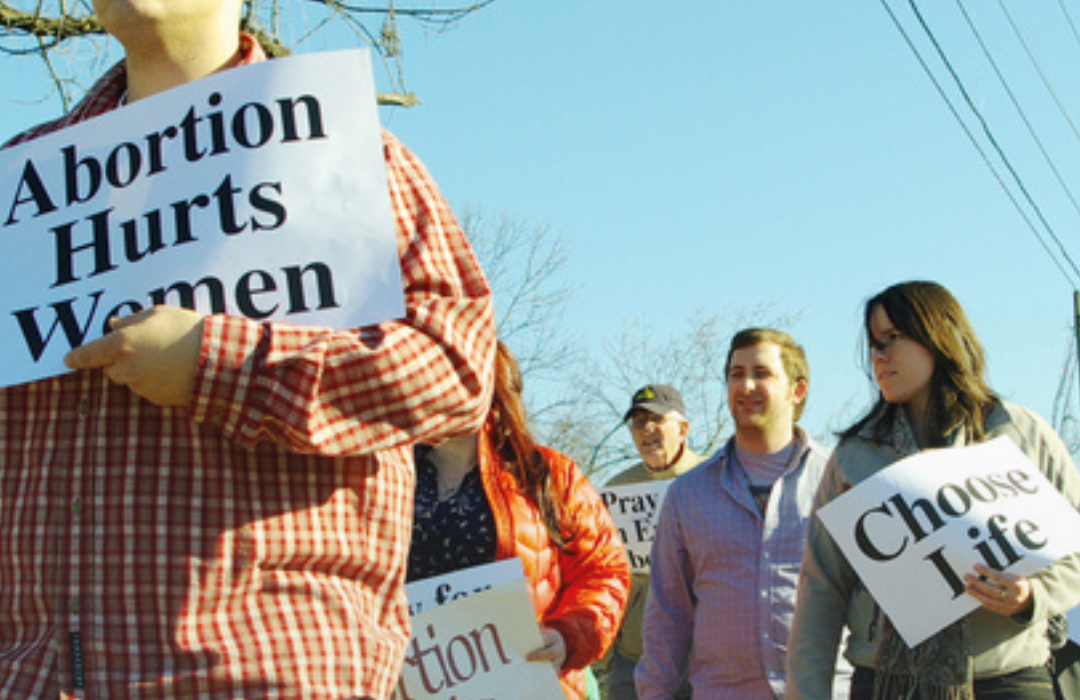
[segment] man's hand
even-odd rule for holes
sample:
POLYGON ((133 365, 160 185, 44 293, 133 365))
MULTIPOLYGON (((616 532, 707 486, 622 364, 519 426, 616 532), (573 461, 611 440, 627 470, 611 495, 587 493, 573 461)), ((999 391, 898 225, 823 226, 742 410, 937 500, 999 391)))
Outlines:
POLYGON ((561 671, 566 658, 566 649, 564 640, 561 634, 554 629, 542 626, 541 629, 544 646, 529 653, 526 658, 527 661, 551 661, 557 671, 561 671))
POLYGON ((192 398, 202 339, 203 316, 193 311, 165 306, 157 306, 126 317, 115 317, 110 320, 112 333, 72 350, 63 360, 73 370, 102 368, 109 379, 128 388, 136 394, 159 406, 186 406, 192 398))

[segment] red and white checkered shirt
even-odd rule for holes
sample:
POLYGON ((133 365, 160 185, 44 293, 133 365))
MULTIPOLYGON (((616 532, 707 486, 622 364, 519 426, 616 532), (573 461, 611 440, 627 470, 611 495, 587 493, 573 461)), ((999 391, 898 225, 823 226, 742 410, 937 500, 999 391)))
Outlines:
MULTIPOLYGON (((206 319, 195 399, 187 409, 160 409, 105 379, 101 371, 84 371, 0 391, 0 698, 385 698, 391 692, 409 635, 403 585, 414 488, 411 442, 479 428, 489 403, 494 332, 489 288, 456 221, 420 161, 384 131, 385 150, 408 310, 405 320, 349 331, 254 322, 224 315, 206 319)), ((106 74, 72 114, 20 136, 20 142, 116 108, 127 85, 121 64, 106 74)), ((246 62, 262 60, 262 51, 245 36, 246 62)))

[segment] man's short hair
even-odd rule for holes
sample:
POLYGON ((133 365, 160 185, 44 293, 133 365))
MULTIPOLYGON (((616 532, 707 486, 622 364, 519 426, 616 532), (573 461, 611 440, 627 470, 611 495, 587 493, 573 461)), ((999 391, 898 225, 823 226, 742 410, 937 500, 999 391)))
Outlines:
POLYGON ((765 343, 772 343, 780 348, 781 361, 789 381, 794 384, 801 380, 807 383, 807 391, 802 401, 795 407, 794 418, 797 422, 802 413, 809 395, 810 373, 809 366, 804 349, 786 332, 770 328, 748 328, 739 331, 732 337, 724 368, 725 382, 729 372, 733 354, 737 350, 765 343))

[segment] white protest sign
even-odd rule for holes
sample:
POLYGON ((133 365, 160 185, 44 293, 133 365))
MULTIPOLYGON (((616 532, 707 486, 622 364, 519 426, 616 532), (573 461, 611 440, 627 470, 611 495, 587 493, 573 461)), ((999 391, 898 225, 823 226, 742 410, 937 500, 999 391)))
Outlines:
POLYGON ((963 575, 973 573, 976 562, 1017 575, 1030 575, 1067 555, 1080 551, 1080 515, 1008 437, 1000 437, 985 443, 963 448, 924 451, 900 461, 859 484, 819 510, 820 519, 908 645, 912 647, 979 606, 975 599, 964 592, 963 575))
POLYGON ((482 565, 463 569, 440 576, 414 581, 406 585, 405 589, 409 604, 410 614, 414 616, 444 604, 525 577, 522 560, 516 557, 482 565))
POLYGON ((453 601, 412 618, 413 637, 406 650, 401 678, 393 696, 394 700, 551 700, 565 697, 553 665, 546 662, 527 662, 525 656, 543 645, 525 578, 520 579, 453 601))
POLYGON ((650 554, 658 523, 660 507, 672 480, 668 479, 624 485, 609 486, 599 490, 599 494, 607 507, 625 545, 632 573, 639 574, 650 572, 650 554))
POLYGON ((369 54, 364 50, 294 56, 223 71, 0 153, 0 258, 5 266, 0 297, 0 342, 6 349, 0 369, 0 387, 64 373, 62 357, 73 347, 103 335, 109 315, 122 315, 161 303, 243 316, 340 328, 359 327, 404 315, 400 268, 369 54))

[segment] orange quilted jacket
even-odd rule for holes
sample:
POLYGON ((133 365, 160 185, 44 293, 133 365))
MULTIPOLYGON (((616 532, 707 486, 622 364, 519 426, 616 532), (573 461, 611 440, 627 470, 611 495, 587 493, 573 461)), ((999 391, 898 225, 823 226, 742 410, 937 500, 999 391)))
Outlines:
POLYGON ((570 458, 549 448, 538 447, 551 468, 553 491, 558 495, 569 540, 566 552, 561 552, 550 540, 537 510, 519 491, 514 477, 503 468, 486 427, 480 439, 480 467, 483 484, 494 514, 497 532, 496 560, 521 557, 540 624, 558 630, 565 641, 567 654, 560 679, 568 699, 585 699, 585 680, 581 670, 604 655, 618 631, 627 601, 629 588, 629 571, 622 542, 606 508, 595 490, 570 458))

